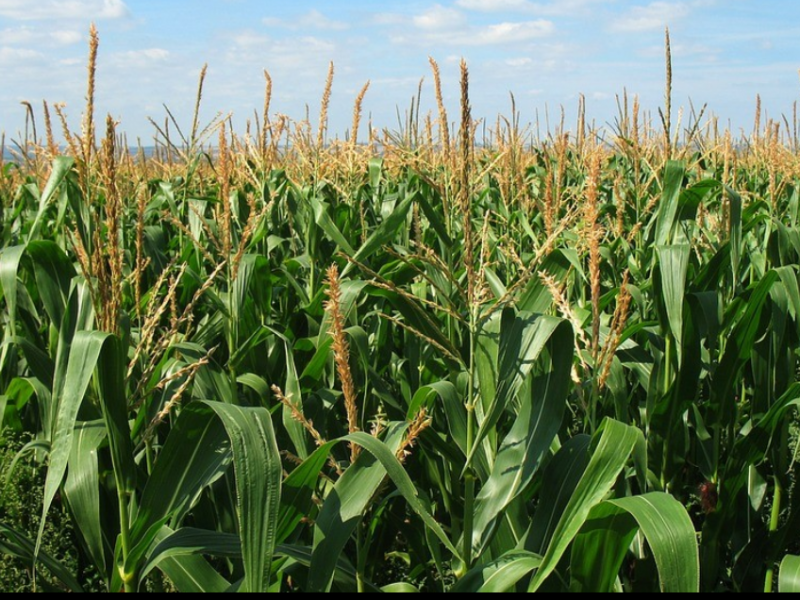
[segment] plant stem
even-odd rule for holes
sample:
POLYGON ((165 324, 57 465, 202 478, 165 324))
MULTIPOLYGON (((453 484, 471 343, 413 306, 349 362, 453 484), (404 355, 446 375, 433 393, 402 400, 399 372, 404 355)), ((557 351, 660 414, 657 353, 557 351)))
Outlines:
MULTIPOLYGON (((474 448, 476 431, 475 404, 477 400, 475 393, 475 365, 477 307, 471 305, 470 310, 470 355, 468 396, 467 407, 467 453, 468 457, 472 456, 474 448)), ((469 571, 472 566, 472 542, 474 522, 475 480, 471 467, 467 472, 465 478, 465 498, 463 544, 463 558, 465 565, 465 572, 469 571)))
POLYGON ((357 567, 356 571, 357 589, 358 594, 362 594, 366 593, 366 589, 364 581, 364 573, 367 560, 367 551, 364 545, 363 525, 359 524, 357 531, 357 567))
MULTIPOLYGON (((772 510, 769 529, 769 533, 772 538, 779 528, 783 501, 784 491, 780 478, 778 474, 789 473, 789 468, 787 462, 789 454, 789 423, 785 422, 782 427, 780 438, 780 445, 778 451, 778 455, 775 461, 775 468, 776 474, 774 477, 775 487, 772 510)), ((765 586, 765 593, 772 593, 774 584, 774 576, 775 572, 774 561, 772 561, 766 575, 765 586)))
POLYGON ((672 371, 673 362, 672 364, 673 350, 673 338, 671 334, 666 335, 666 343, 664 365, 665 363, 664 386, 662 390, 662 394, 666 394, 669 390, 673 374, 672 371))
POLYGON ((600 389, 599 386, 599 382, 600 372, 599 365, 596 364, 592 379, 592 390, 590 402, 590 430, 593 435, 597 430, 597 407, 599 400, 600 389))
MULTIPOLYGON (((671 334, 666 335, 666 345, 664 359, 664 366, 663 387, 661 391, 662 395, 666 395, 670 389, 673 375, 672 370, 673 338, 671 334)), ((661 491, 667 492, 669 482, 667 478, 668 460, 671 455, 670 440, 669 432, 664 439, 664 446, 661 473, 661 491)))
POLYGON ((465 476, 465 508, 464 523, 463 546, 462 552, 465 565, 465 572, 468 572, 472 566, 472 543, 474 520, 475 484, 475 478, 470 471, 465 476))
MULTIPOLYGON (((239 339, 239 304, 234 292, 234 282, 231 263, 232 257, 228 256, 224 259, 228 261, 227 268, 227 280, 228 300, 230 311, 230 323, 227 334, 228 338, 228 348, 231 358, 239 347, 238 343, 239 339)), ((236 369, 232 361, 229 361, 228 368, 232 391, 236 389, 236 369)), ((237 404, 234 396, 232 404, 237 404)))
MULTIPOLYGON (((113 431, 109 424, 113 422, 105 401, 102 403, 102 410, 111 445, 111 458, 115 487, 118 500, 120 534, 119 539, 122 551, 122 565, 117 567, 123 584, 125 593, 136 593, 138 586, 138 565, 129 565, 129 560, 132 548, 131 537, 130 506, 130 499, 135 490, 134 485, 131 480, 134 474, 125 472, 125 465, 120 463, 120 456, 114 447, 113 431)), ((115 357, 123 356, 118 352, 122 345, 119 338, 115 337, 112 341, 115 357)), ((125 362, 118 362, 115 366, 123 372, 125 362)), ((95 383, 99 385, 99 379, 95 383)), ((95 377, 99 378, 99 374, 95 377)))
POLYGON ((313 301, 316 293, 316 262, 314 258, 310 256, 309 281, 309 303, 313 301))
POLYGON ((123 566, 120 571, 120 575, 124 585, 124 589, 125 593, 136 593, 136 573, 127 573, 127 564, 131 549, 130 532, 130 523, 128 499, 127 493, 124 489, 123 483, 115 471, 120 518, 120 537, 122 548, 123 566))
POLYGON ((154 462, 154 455, 153 451, 152 442, 149 438, 145 440, 146 464, 148 476, 152 474, 153 470, 154 462))
MULTIPOLYGON (((775 476, 775 486, 772 510, 769 529, 771 535, 777 531, 779 525, 780 519, 783 491, 779 478, 775 476)), ((767 571, 765 582, 765 593, 769 594, 773 592, 775 568, 772 564, 767 571)))

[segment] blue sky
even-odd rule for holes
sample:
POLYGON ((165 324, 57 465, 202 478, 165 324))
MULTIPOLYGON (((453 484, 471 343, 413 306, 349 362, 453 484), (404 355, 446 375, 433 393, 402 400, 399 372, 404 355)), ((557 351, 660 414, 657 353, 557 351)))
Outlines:
POLYGON ((78 129, 85 91, 86 38, 90 22, 96 21, 101 37, 96 110, 115 116, 131 138, 153 136, 147 117, 163 120, 165 103, 189 130, 198 73, 205 62, 210 64, 202 115, 207 122, 218 112, 232 112, 239 127, 263 104, 263 69, 271 71, 275 86, 273 111, 302 119, 307 103, 315 122, 329 60, 337 65, 331 110, 331 133, 343 135, 350 123, 353 99, 367 79, 373 82, 364 104, 377 126, 396 128, 398 104, 403 113, 424 76, 423 110, 435 108, 427 56, 434 56, 442 67, 446 101, 456 119, 458 103, 458 62, 463 55, 470 64, 474 115, 493 123, 498 112, 509 113, 509 91, 514 91, 523 122, 535 121, 537 109, 543 122, 546 105, 554 122, 564 105, 569 123, 574 122, 578 93, 586 94, 589 114, 600 125, 613 121, 616 111, 615 95, 626 89, 640 96, 644 108, 656 109, 663 100, 663 27, 671 27, 675 66, 675 105, 688 107, 690 98, 698 108, 707 102, 711 110, 737 128, 752 128, 756 94, 761 93, 764 107, 772 116, 791 115, 793 103, 800 98, 800 3, 795 0, 683 0, 677 1, 557 0, 328 1, 268 2, 255 0, 0 0, 0 129, 14 137, 24 124, 23 100, 65 102, 72 126, 78 129))

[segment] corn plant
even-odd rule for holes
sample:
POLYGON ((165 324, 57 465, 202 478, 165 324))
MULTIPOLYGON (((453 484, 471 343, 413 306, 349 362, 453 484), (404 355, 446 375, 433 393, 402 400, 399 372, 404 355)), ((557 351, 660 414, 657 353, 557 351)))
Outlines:
POLYGON ((170 112, 151 156, 125 148, 110 118, 100 148, 94 143, 94 70, 99 38, 91 33, 89 94, 81 137, 66 131, 67 151, 33 137, 0 172, 3 345, 0 349, 0 424, 1 435, 30 437, 11 469, 30 464, 45 473, 39 536, 26 534, 0 511, 0 551, 29 568, 33 584, 77 592, 86 584, 42 547, 43 531, 55 502, 63 503, 79 539, 78 553, 111 592, 448 591, 701 591, 796 590, 796 474, 800 292, 799 181, 797 142, 769 122, 744 141, 692 122, 683 137, 671 127, 669 101, 660 130, 624 97, 613 132, 589 131, 583 115, 571 135, 563 125, 545 138, 519 124, 515 106, 477 145, 466 63, 461 65, 460 126, 451 133, 437 63, 431 59, 439 115, 422 117, 415 102, 400 133, 370 131, 368 144, 357 143, 366 85, 357 99, 351 136, 344 142, 327 140, 327 112, 334 82, 332 65, 317 126, 270 115, 270 76, 262 116, 239 137, 227 117, 184 131, 170 112))

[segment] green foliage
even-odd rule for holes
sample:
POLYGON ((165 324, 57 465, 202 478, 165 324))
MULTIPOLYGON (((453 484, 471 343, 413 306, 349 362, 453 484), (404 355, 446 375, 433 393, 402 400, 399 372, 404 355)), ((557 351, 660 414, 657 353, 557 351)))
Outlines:
MULTIPOLYGON (((13 436, 0 439, 0 523, 28 538, 36 538, 43 497, 45 471, 29 456, 18 459, 19 454, 25 446, 23 437, 13 436)), ((63 503, 59 502, 49 511, 47 524, 44 531, 42 551, 63 565, 66 570, 77 578, 81 588, 86 591, 103 591, 102 580, 79 546, 73 523, 63 503)), ((27 593, 33 591, 32 563, 0 551, 0 588, 5 593, 27 593)), ((45 568, 40 568, 38 584, 40 590, 66 591, 66 587, 45 568)), ((14 541, 0 533, 0 548, 14 541)))
POLYGON ((501 125, 502 144, 476 149, 469 169, 432 144, 386 141, 381 158, 358 146, 311 147, 300 126, 283 153, 248 147, 212 157, 170 144, 142 164, 109 156, 45 161, 41 152, 0 178, 3 244, 0 253, 0 423, 5 471, 18 459, 0 498, 0 587, 5 591, 31 589, 33 562, 39 590, 222 592, 754 591, 797 588, 798 444, 794 416, 800 403, 800 251, 797 155, 757 138, 750 149, 690 153, 691 143, 669 158, 656 141, 622 138, 614 149, 581 143, 528 146, 515 130, 501 125))

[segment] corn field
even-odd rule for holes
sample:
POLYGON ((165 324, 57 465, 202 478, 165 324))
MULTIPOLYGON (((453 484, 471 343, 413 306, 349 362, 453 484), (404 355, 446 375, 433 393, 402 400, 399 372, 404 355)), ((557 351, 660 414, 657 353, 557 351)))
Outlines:
POLYGON ((800 145, 796 120, 764 121, 760 105, 752 133, 735 136, 701 113, 677 123, 670 98, 655 119, 625 94, 614 126, 598 132, 581 118, 544 135, 520 124, 516 109, 489 125, 471 116, 468 67, 462 62, 460 115, 446 114, 437 63, 431 61, 438 113, 421 116, 417 102, 397 132, 362 127, 362 90, 347 139, 332 140, 326 120, 334 78, 332 65, 317 124, 271 114, 268 74, 264 109, 240 136, 227 115, 202 126, 197 118, 205 76, 201 75, 193 123, 153 122, 159 145, 151 152, 132 150, 114 120, 95 119, 94 100, 97 35, 92 32, 86 109, 80 134, 69 131, 64 107, 43 105, 44 135, 30 134, 0 169, 0 320, 0 437, 15 449, 2 455, 2 498, 9 498, 20 473, 41 473, 34 519, 21 524, 0 498, 0 564, 22 569, 27 587, 43 591, 316 592, 604 592, 800 591, 800 490, 797 486, 800 389, 800 145), (50 550, 48 522, 70 523, 70 557, 50 550), (60 124, 67 146, 54 142, 60 124))

